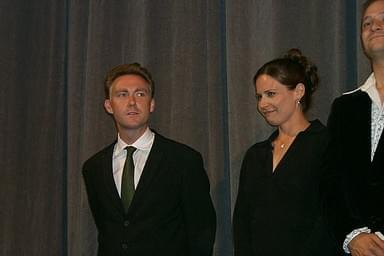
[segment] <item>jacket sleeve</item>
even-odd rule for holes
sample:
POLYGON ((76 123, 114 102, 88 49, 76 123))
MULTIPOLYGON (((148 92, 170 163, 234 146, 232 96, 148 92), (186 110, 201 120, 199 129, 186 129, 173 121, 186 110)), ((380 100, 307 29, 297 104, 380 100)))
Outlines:
POLYGON ((247 198, 249 196, 246 191, 246 184, 247 180, 246 173, 246 157, 245 157, 241 167, 238 193, 235 206, 233 217, 233 228, 234 250, 234 256, 251 256, 252 254, 251 229, 251 225, 249 213, 249 206, 247 198))
POLYGON ((193 153, 185 159, 186 163, 183 176, 183 184, 181 204, 186 227, 188 244, 188 255, 193 256, 205 256, 212 255, 216 229, 216 216, 210 195, 210 186, 208 178, 203 165, 203 161, 201 155, 198 153, 193 153))
POLYGON ((99 209, 97 201, 96 188, 94 176, 92 172, 92 168, 89 167, 89 163, 86 162, 83 166, 82 171, 85 187, 87 193, 88 201, 91 211, 93 217, 98 230, 100 227, 100 223, 98 215, 98 210, 96 209, 99 209))
POLYGON ((337 177, 336 181, 329 190, 330 192, 327 198, 326 211, 326 217, 335 237, 338 247, 342 248, 342 245, 346 235, 352 230, 351 218, 349 217, 349 213, 347 205, 346 188, 343 178, 343 174, 344 170, 341 155, 343 149, 341 145, 342 131, 340 124, 342 120, 342 110, 340 104, 340 99, 337 99, 333 102, 327 125, 330 135, 330 141, 328 153, 329 161, 330 166, 334 169, 334 173, 337 177))

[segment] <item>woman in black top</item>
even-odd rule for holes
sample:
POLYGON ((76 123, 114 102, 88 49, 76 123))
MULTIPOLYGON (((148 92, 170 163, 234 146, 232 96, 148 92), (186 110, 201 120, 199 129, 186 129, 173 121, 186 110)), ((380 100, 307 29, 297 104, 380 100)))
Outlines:
POLYGON ((278 129, 266 140, 255 144, 246 152, 241 169, 239 189, 233 218, 235 256, 255 255, 262 256, 296 256, 335 255, 334 245, 328 233, 324 216, 324 203, 332 176, 327 167, 327 155, 328 137, 326 129, 318 120, 310 121, 305 117, 305 113, 310 105, 312 95, 318 84, 317 68, 313 65, 296 49, 291 49, 286 56, 271 61, 265 64, 259 69, 254 77, 258 110, 268 123, 278 129))

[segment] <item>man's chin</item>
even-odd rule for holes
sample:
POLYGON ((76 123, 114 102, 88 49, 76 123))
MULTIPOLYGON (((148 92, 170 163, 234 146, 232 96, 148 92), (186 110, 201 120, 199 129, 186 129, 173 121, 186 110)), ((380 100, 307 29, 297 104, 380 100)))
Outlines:
POLYGON ((379 45, 370 47, 369 49, 365 49, 364 51, 367 56, 371 59, 383 58, 384 56, 384 41, 383 39, 383 43, 379 45))
POLYGON ((120 125, 120 129, 124 130, 128 132, 133 132, 137 131, 137 132, 141 131, 145 131, 147 129, 148 125, 138 124, 126 124, 124 125, 120 125))

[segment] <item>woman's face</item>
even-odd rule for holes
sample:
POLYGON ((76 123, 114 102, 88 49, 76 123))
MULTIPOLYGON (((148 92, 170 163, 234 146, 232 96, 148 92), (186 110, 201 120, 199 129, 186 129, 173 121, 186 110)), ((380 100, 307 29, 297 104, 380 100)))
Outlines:
POLYGON ((273 126, 280 126, 289 121, 296 111, 301 111, 300 107, 298 107, 298 102, 303 94, 301 93, 303 85, 301 84, 297 85, 295 89, 289 91, 288 87, 282 84, 275 79, 268 75, 264 74, 258 77, 255 84, 257 103, 258 110, 268 123, 273 126), (297 87, 300 85, 301 89, 297 87))

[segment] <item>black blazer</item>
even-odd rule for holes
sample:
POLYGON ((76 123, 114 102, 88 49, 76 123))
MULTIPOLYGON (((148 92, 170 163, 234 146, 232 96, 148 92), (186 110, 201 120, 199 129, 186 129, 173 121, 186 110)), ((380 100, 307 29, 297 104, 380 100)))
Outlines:
POLYGON ((325 199, 328 192, 328 184, 333 176, 328 171, 327 160, 328 135, 325 127, 318 121, 314 121, 306 130, 298 134, 296 138, 273 173, 272 170, 272 141, 277 137, 277 131, 267 140, 254 145, 246 152, 241 169, 239 189, 233 218, 235 256, 306 256, 325 255, 329 256, 336 255, 334 244, 328 231, 323 209, 325 199))
POLYGON ((211 255, 215 236, 216 218, 209 192, 209 182, 203 166, 201 155, 196 151, 182 144, 173 141, 156 134, 153 145, 127 214, 125 215, 115 184, 112 171, 112 155, 115 142, 99 152, 86 161, 83 167, 83 173, 90 207, 98 230, 98 255, 113 256, 117 255, 148 256, 158 255, 179 256, 211 255))
POLYGON ((340 244, 344 240, 346 235, 354 229, 366 226, 370 228, 374 231, 379 230, 384 231, 384 136, 382 134, 372 162, 371 161, 371 107, 372 103, 367 93, 360 90, 353 93, 341 96, 334 101, 332 107, 328 122, 328 126, 331 134, 332 146, 336 160, 335 166, 339 172, 341 179, 338 193, 334 195, 335 200, 333 213, 335 230, 340 244))

